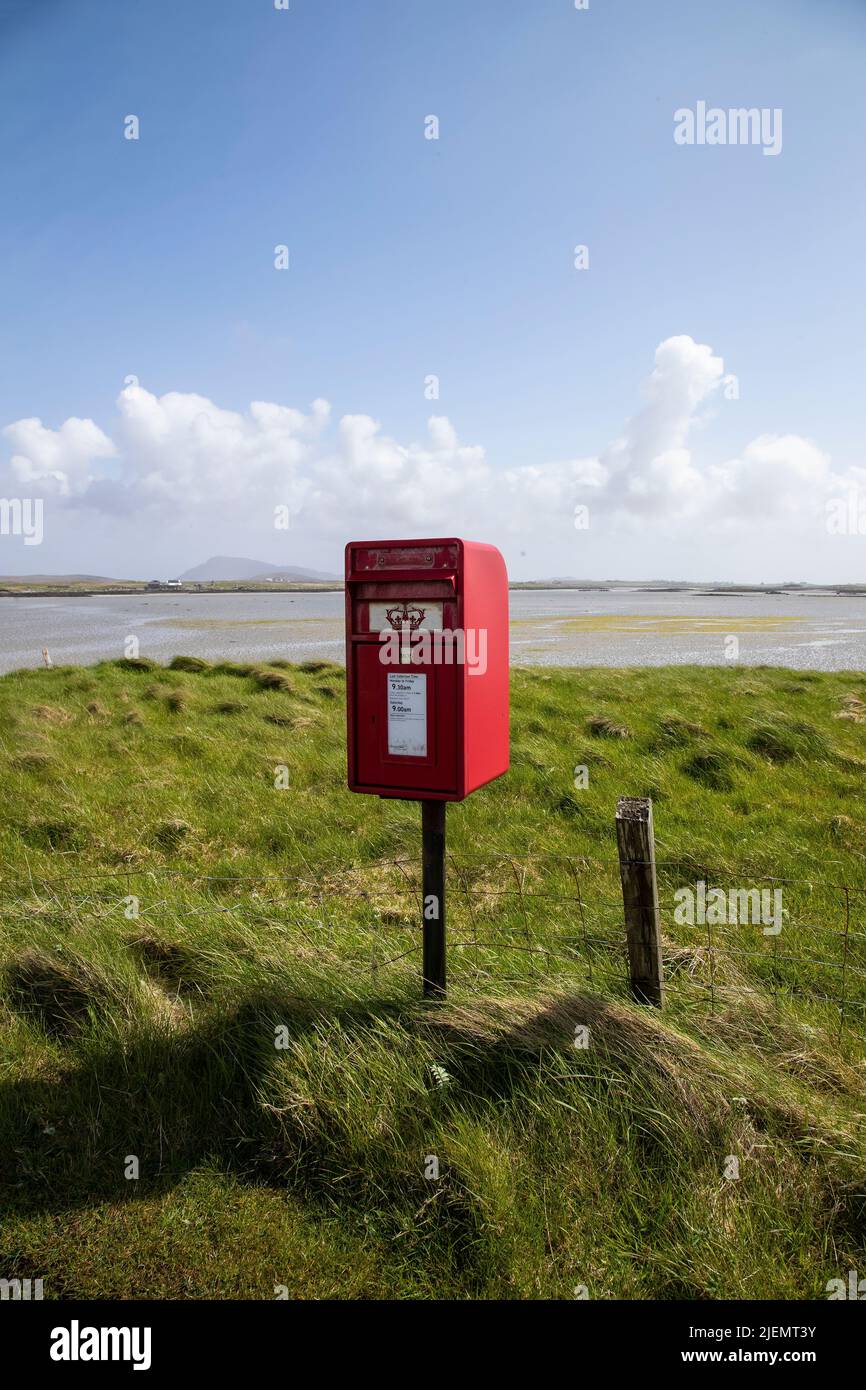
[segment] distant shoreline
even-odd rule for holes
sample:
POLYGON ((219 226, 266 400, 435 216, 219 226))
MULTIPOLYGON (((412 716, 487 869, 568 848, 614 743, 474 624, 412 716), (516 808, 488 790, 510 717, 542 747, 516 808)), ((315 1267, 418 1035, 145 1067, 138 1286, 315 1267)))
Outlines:
MULTIPOLYGON (((237 581, 191 582, 178 589, 170 588, 150 589, 143 580, 101 585, 58 585, 17 583, 0 586, 0 598, 83 598, 109 596, 145 596, 163 599, 167 596, 217 596, 229 593, 258 594, 343 592, 345 586, 340 582, 310 582, 264 583, 253 581, 237 581)), ((778 585, 742 585, 624 581, 591 582, 515 581, 508 586, 513 591, 624 592, 688 594, 698 597, 771 596, 782 595, 840 597, 866 596, 866 585, 802 584, 778 585)))

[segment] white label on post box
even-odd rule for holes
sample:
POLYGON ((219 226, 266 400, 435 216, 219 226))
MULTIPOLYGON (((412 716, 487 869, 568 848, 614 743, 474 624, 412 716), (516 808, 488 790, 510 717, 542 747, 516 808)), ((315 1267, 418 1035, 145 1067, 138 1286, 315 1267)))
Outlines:
POLYGON ((427 757, 427 707, 426 674, 402 674, 388 672, 387 677, 388 721, 388 754, 393 755, 427 757))

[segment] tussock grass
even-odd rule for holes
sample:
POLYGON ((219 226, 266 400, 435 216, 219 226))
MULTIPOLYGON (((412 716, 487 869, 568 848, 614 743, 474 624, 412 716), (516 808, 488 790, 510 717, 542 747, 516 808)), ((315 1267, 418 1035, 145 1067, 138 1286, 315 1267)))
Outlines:
POLYGON ((207 671, 210 667, 210 663, 201 657, 178 655, 173 658, 169 664, 169 669, 197 673, 207 671))
POLYGON ((52 764, 51 754, 45 750, 37 749, 29 749, 13 756, 10 760, 10 765, 13 769, 21 771, 40 771, 50 768, 52 764))
POLYGON ((285 672, 273 669, 257 668, 250 673, 258 688, 265 690, 275 690, 289 693, 293 690, 293 683, 291 679, 285 672))
POLYGON ((99 1015, 105 1016, 112 1005, 117 1009, 123 1001, 110 976, 92 962, 74 953, 54 954, 34 947, 22 953, 7 963, 4 970, 4 983, 6 996, 12 1008, 32 1019, 51 1037, 68 1038, 99 1015))
POLYGON ((192 829, 189 823, 179 818, 174 818, 162 822, 154 828, 153 835, 154 842, 162 851, 171 852, 177 849, 192 829))
POLYGON ((734 772, 734 759, 725 751, 711 747, 696 753, 683 764, 682 770, 689 777, 700 784, 715 791, 731 791, 735 785, 734 772))
POLYGON ((144 673, 151 672, 157 669, 158 663, 148 658, 138 657, 120 658, 113 664, 122 671, 144 673))
POLYGON ((227 661, 222 661, 212 665, 210 669, 213 674, 217 676, 229 675, 239 678, 245 678, 251 675, 257 667, 252 663, 246 663, 227 661))
POLYGON ((866 702, 854 693, 848 693, 843 698, 843 709, 835 714, 835 719, 846 720, 857 723, 866 723, 866 702))
POLYGON ((211 976, 208 962, 187 946, 175 941, 170 941, 152 933, 132 934, 127 940, 129 948, 149 975, 167 987, 182 992, 192 990, 206 992, 211 976))
POLYGON ((702 725, 681 717, 675 714, 667 713, 658 721, 659 746, 663 747, 672 745, 681 746, 687 745, 696 739, 709 739, 709 733, 702 725))
POLYGON ((753 724, 746 740, 746 747, 776 763, 786 763, 797 757, 803 758, 828 755, 828 741, 824 734, 813 726, 801 721, 790 721, 783 713, 774 714, 753 724))
MULTIPOLYGON (((0 1090, 1 1269, 44 1275, 46 1297, 273 1297, 279 1283, 294 1297, 567 1298, 583 1283, 594 1298, 822 1298, 827 1279, 866 1265, 865 1051, 828 1000, 840 994, 845 898, 834 885, 862 883, 866 846, 862 726, 845 718, 853 676, 758 670, 514 671, 512 773, 449 811, 449 999, 435 1006, 419 1001, 418 806, 350 795, 345 789, 344 716, 338 667, 175 663, 148 673, 124 663, 14 674, 0 679, 0 1023, 5 1038, 0 1090), (617 795, 653 794, 668 1000, 663 1014, 633 1004, 627 995, 613 815, 617 795), (766 877, 784 881, 785 929, 774 939, 745 924, 715 935, 677 923, 673 893, 699 880, 746 889, 766 877), (289 767, 289 790, 274 790, 276 765, 289 767), (123 1177, 128 1154, 140 1160, 138 1181, 123 1177), (723 1177, 731 1155, 741 1163, 738 1181, 723 1177), (18 764, 28 751, 45 754, 36 767, 18 764), (589 786, 575 784, 576 766, 589 767, 589 786)), ((852 933, 845 964, 847 1023, 863 1018, 866 949, 852 933)), ((861 896, 848 899, 851 929, 866 933, 861 896)))
POLYGON ((183 686, 169 690, 165 695, 165 703, 168 709, 175 713, 183 711, 189 705, 189 693, 183 686))
POLYGON ((593 736, 599 738, 630 738, 630 732, 627 726, 620 724, 606 716, 594 715, 587 720, 587 727, 593 736))
POLYGON ((329 673, 343 675, 342 669, 334 664, 323 660, 308 660, 301 663, 298 669, 305 673, 316 674, 329 673))
POLYGON ((63 708, 46 704, 33 706, 30 711, 35 718, 41 721, 59 725, 67 724, 73 717, 70 711, 63 708))

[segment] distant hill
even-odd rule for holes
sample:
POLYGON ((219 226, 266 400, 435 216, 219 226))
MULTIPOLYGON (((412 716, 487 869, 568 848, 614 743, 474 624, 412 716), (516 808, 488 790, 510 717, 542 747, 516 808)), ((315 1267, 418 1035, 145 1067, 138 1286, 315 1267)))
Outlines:
POLYGON ((0 585, 12 584, 55 585, 68 585, 84 583, 112 584, 118 581, 101 576, 86 574, 57 575, 28 574, 16 576, 0 576, 0 585))
POLYGON ((183 573, 178 577, 187 582, 229 581, 277 579, 304 582, 326 582, 340 580, 341 576, 333 573, 298 567, 279 566, 241 557, 214 556, 202 564, 183 573))

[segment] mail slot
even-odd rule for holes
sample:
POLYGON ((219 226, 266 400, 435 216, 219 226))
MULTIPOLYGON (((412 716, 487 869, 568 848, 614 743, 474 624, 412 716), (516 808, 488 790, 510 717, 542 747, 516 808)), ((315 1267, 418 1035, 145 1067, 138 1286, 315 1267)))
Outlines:
POLYGON ((476 789, 504 773, 509 767, 508 590, 504 559, 494 546, 457 539, 351 542, 346 548, 346 598, 348 783, 351 790, 388 797, 460 801, 476 789))

